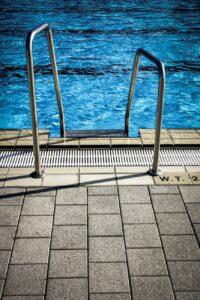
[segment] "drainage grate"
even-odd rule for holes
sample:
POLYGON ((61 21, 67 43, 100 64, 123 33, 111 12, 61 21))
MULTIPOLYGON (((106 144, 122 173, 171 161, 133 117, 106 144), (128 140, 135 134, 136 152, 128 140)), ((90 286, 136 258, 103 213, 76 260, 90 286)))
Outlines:
POLYGON ((114 130, 73 130, 65 131, 65 136, 68 137, 73 138, 94 137, 127 137, 127 135, 124 130, 116 130, 112 129, 114 130))
MULTIPOLYGON (((98 166, 147 166, 152 164, 153 158, 153 150, 142 150, 124 149, 108 150, 104 149, 82 150, 41 150, 41 162, 44 167, 57 167, 98 166)), ((200 165, 200 150, 178 150, 169 150, 161 150, 160 163, 161 166, 179 166, 183 165, 198 166, 200 165)), ((34 167, 34 158, 32 150, 13 150, 9 151, 0 151, 0 167, 34 167)))

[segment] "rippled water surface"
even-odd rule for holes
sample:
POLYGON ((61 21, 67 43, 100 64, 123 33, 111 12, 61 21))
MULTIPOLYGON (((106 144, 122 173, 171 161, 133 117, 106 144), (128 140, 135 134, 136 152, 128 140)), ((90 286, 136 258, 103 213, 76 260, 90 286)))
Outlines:
MULTIPOLYGON (((80 1, 26 0, 1 0, 0 5, 1 11, 0 28, 1 42, 0 59, 1 75, 0 88, 0 128, 25 128, 30 127, 30 116, 28 86, 25 55, 25 41, 27 32, 43 22, 48 22, 52 27, 67 128, 72 129, 103 129, 123 128, 125 109, 129 87, 134 54, 139 47, 145 48, 161 59, 166 67, 166 88, 163 126, 168 128, 179 127, 200 127, 200 99, 199 95, 200 81, 199 49, 200 17, 200 6, 199 1, 180 1, 176 0, 162 1, 104 1, 84 0, 80 1)), ((42 33, 35 38, 34 53, 39 127, 51 128, 51 135, 59 135, 59 123, 50 64, 45 37, 42 33)), ((150 128, 154 127, 157 95, 157 75, 155 67, 148 60, 142 59, 142 66, 138 78, 137 87, 131 117, 131 136, 137 135, 138 128, 150 128)))

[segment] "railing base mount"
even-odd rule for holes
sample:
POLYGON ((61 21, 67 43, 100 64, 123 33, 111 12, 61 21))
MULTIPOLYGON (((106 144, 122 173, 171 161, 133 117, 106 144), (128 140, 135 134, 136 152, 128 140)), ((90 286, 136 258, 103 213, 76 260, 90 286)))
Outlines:
POLYGON ((150 169, 147 173, 152 176, 159 176, 163 173, 162 172, 159 168, 157 171, 155 171, 152 169, 150 169))
POLYGON ((36 178, 43 178, 45 176, 45 172, 43 171, 42 170, 40 174, 38 174, 38 173, 34 171, 34 172, 31 173, 31 177, 36 178))

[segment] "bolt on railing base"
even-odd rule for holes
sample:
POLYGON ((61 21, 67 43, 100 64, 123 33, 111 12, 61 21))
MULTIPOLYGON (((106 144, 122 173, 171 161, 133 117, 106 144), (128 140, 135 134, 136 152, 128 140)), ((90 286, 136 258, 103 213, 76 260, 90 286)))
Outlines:
POLYGON ((157 171, 155 171, 152 169, 150 169, 147 173, 152 176, 158 176, 162 174, 162 172, 159 168, 157 171))
POLYGON ((35 170, 33 173, 32 171, 31 175, 30 173, 31 177, 36 178, 43 178, 45 176, 45 172, 44 171, 40 171, 42 172, 38 174, 35 170))

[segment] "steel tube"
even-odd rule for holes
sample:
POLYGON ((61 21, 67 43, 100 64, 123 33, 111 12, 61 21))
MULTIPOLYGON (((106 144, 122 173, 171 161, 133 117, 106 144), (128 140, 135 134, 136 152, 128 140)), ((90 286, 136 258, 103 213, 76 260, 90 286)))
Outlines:
POLYGON ((139 68, 140 56, 138 53, 136 53, 134 61, 134 66, 132 74, 130 87, 129 92, 127 107, 126 111, 125 120, 125 130, 127 137, 129 134, 130 116, 130 113, 133 99, 135 90, 137 76, 139 68))
POLYGON ((47 30, 47 36, 48 40, 51 63, 53 71, 54 83, 55 88, 58 107, 60 119, 61 136, 64 137, 64 117, 62 101, 60 89, 59 84, 57 68, 53 42, 52 33, 47 23, 44 23, 28 33, 26 41, 26 51, 27 67, 29 82, 29 92, 31 112, 32 125, 33 139, 33 147, 35 163, 35 170, 32 175, 34 177, 39 178, 44 176, 44 172, 41 169, 40 151, 38 133, 37 110, 36 103, 35 86, 34 69, 34 65, 32 52, 33 46, 33 41, 36 34, 42 32, 40 31, 47 30))
POLYGON ((48 29, 47 33, 49 48, 50 55, 52 68, 53 71, 54 83, 56 94, 57 103, 59 112, 60 126, 60 131, 61 137, 64 137, 65 134, 64 115, 62 101, 61 93, 59 83, 59 81, 57 67, 55 53, 54 49, 53 38, 51 29, 48 29))
POLYGON ((33 142, 33 147, 35 162, 35 171, 32 175, 34 176, 32 177, 42 177, 43 175, 42 170, 41 172, 40 155, 39 143, 38 134, 38 127, 37 116, 35 96, 35 88, 34 69, 32 53, 32 40, 30 46, 30 47, 26 53, 27 60, 28 74, 30 90, 30 102, 32 122, 33 142))
POLYGON ((156 125, 155 136, 154 153, 153 166, 151 170, 149 172, 152 176, 158 175, 161 173, 158 169, 159 160, 160 154, 160 139, 162 124, 163 107, 164 103, 164 99, 165 81, 165 69, 163 64, 161 62, 159 70, 160 77, 159 75, 158 95, 157 107, 156 118, 156 125))
POLYGON ((136 53, 134 62, 134 66, 132 74, 130 87, 128 101, 126 110, 125 121, 125 131, 128 137, 129 131, 130 117, 130 113, 134 95, 136 83, 137 76, 139 68, 140 60, 140 56, 144 56, 150 60, 151 61, 155 63, 158 68, 159 74, 158 96, 157 105, 156 122, 155 137, 154 152, 153 165, 152 169, 149 170, 149 173, 154 176, 160 174, 160 172, 158 169, 159 160, 160 154, 160 136, 162 124, 162 118, 164 101, 165 79, 165 71, 164 64, 157 58, 146 50, 139 48, 136 53))

